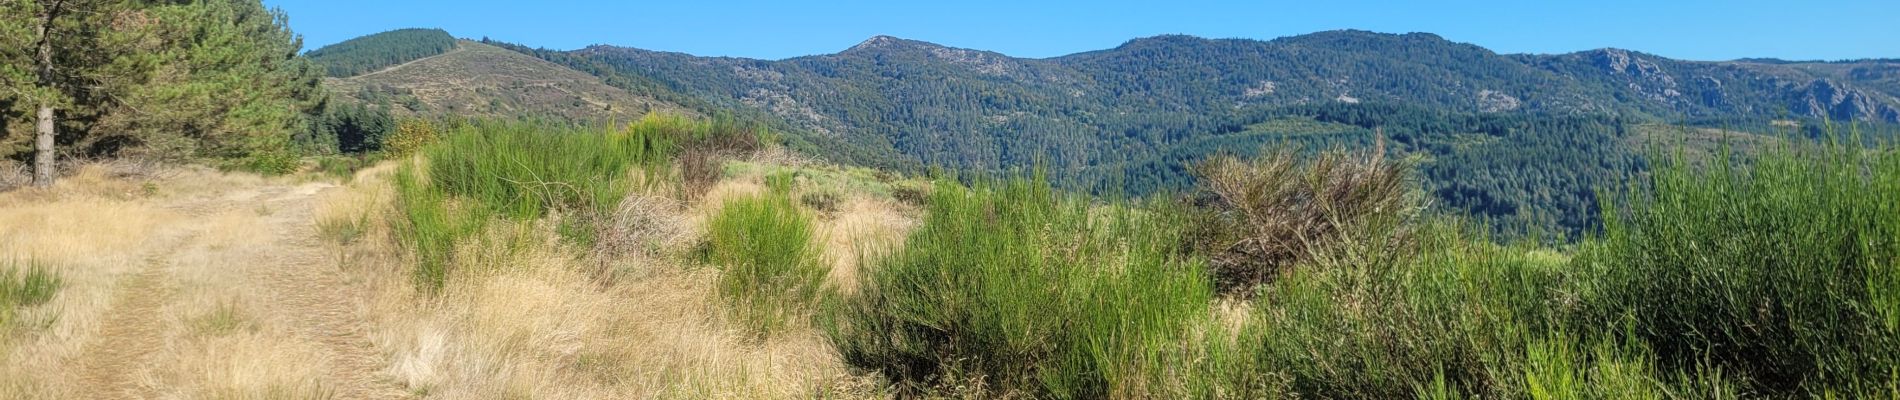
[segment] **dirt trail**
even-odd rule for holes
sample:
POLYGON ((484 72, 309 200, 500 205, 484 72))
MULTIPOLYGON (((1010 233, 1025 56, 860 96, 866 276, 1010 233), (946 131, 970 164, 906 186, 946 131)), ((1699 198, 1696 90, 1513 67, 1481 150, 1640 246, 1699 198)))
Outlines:
POLYGON ((81 374, 81 388, 88 391, 86 398, 137 398, 152 397, 145 387, 137 384, 138 376, 134 373, 145 368, 148 356, 160 348, 162 327, 158 318, 158 308, 171 297, 169 288, 165 286, 164 265, 167 261, 165 255, 155 255, 147 258, 139 273, 121 282, 95 343, 87 348, 79 364, 81 374))
POLYGON ((326 256, 316 235, 313 215, 315 194, 323 188, 312 190, 313 186, 305 185, 276 196, 278 200, 290 203, 288 211, 274 216, 277 238, 284 250, 272 264, 280 267, 268 269, 262 279, 270 288, 284 313, 292 317, 296 331, 301 338, 320 344, 330 358, 328 375, 338 397, 347 399, 404 397, 404 392, 393 382, 377 375, 386 366, 368 338, 360 307, 352 307, 366 298, 363 287, 341 279, 347 275, 334 260, 326 256))
POLYGON ((457 53, 465 50, 468 48, 458 43, 455 47, 443 53, 418 59, 412 60, 366 73, 348 77, 344 79, 353 78, 359 78, 377 75, 429 59, 433 58, 457 53))
POLYGON ((245 304, 255 304, 253 312, 274 321, 286 321, 291 341, 304 348, 319 349, 320 357, 301 362, 322 363, 325 368, 317 383, 334 399, 376 399, 408 397, 392 380, 380 376, 385 364, 368 339, 362 314, 363 288, 347 281, 318 238, 312 216, 316 195, 332 185, 320 183, 266 183, 259 186, 188 197, 165 204, 163 208, 190 216, 182 219, 187 226, 166 228, 169 237, 151 238, 144 264, 134 273, 117 281, 111 302, 93 338, 69 365, 78 376, 75 384, 83 399, 172 397, 162 377, 179 374, 152 357, 191 336, 189 324, 167 323, 163 310, 181 300, 174 294, 190 274, 234 274, 205 282, 252 286, 200 288, 216 293, 252 294, 245 304), (245 223, 264 225, 269 239, 218 233, 217 213, 253 213, 259 220, 245 223), (218 259, 217 266, 189 264, 218 259), (253 242, 222 243, 235 237, 253 242), (261 250, 254 244, 261 239, 269 243, 261 250))

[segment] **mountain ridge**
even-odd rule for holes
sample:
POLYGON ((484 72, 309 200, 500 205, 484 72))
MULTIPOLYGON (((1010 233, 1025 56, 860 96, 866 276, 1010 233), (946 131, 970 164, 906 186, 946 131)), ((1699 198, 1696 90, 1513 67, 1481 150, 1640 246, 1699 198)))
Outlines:
MULTIPOLYGON (((1455 42, 1431 33, 1390 34, 1359 30, 1336 30, 1270 39, 1213 39, 1175 33, 1132 39, 1112 48, 1044 58, 1020 58, 989 51, 960 48, 886 35, 877 35, 841 52, 770 60, 735 57, 700 57, 674 52, 663 53, 686 60, 712 60, 753 65, 788 63, 831 57, 889 53, 896 49, 960 54, 965 57, 950 60, 986 66, 993 75, 1011 65, 1068 65, 1117 54, 1190 50, 1198 48, 1227 48, 1232 52, 1288 58, 1328 52, 1367 52, 1375 49, 1404 51, 1413 48, 1461 53, 1442 66, 1454 71, 1471 69, 1469 62, 1511 62, 1524 69, 1537 69, 1567 77, 1542 77, 1541 85, 1556 85, 1552 95, 1527 96, 1528 89, 1470 88, 1459 94, 1473 100, 1460 109, 1479 110, 1498 108, 1478 105, 1484 103, 1510 104, 1516 98, 1520 106, 1562 112, 1619 112, 1609 108, 1626 99, 1586 101, 1564 98, 1566 94, 1595 91, 1613 99, 1616 95, 1653 102, 1643 112, 1656 116, 1700 118, 1739 115, 1761 118, 1783 111, 1791 116, 1900 123, 1900 85, 1867 85, 1854 75, 1803 73, 1799 66, 1865 64, 1881 65, 1884 59, 1865 61, 1768 63, 1755 61, 1682 61, 1644 52, 1611 47, 1556 54, 1497 53, 1474 44, 1455 42), (1725 82, 1763 77, 1784 80, 1769 84, 1796 93, 1771 96, 1750 93, 1740 96, 1777 104, 1781 107, 1758 105, 1706 111, 1700 108, 1728 106, 1725 82), (1524 97, 1540 97, 1543 101, 1522 102, 1524 97), (1593 65, 1610 71, 1598 71, 1582 68, 1593 65), (1485 101, 1487 90, 1496 101, 1485 101)), ((594 54, 651 50, 605 45, 587 47, 584 52, 594 54)), ((1304 101, 1363 99, 1341 90, 1336 95, 1315 97, 1304 101)))
MULTIPOLYGON (((1775 117, 1778 112, 1790 116, 1900 123, 1900 85, 1888 82, 1869 83, 1859 75, 1806 73, 1804 69, 1861 64, 1882 65, 1884 58, 1867 61, 1765 63, 1756 61, 1701 61, 1679 60, 1639 51, 1611 47, 1556 54, 1497 53, 1474 44, 1455 42, 1431 33, 1390 34, 1359 30, 1336 30, 1271 39, 1214 39, 1174 34, 1135 38, 1113 48, 1042 58, 1020 58, 989 51, 960 48, 881 34, 837 53, 769 60, 738 57, 700 57, 678 52, 654 52, 676 59, 656 62, 694 62, 706 60, 755 65, 777 64, 904 51, 933 53, 953 62, 979 66, 990 75, 1001 75, 1012 66, 1046 70, 1051 65, 1072 65, 1090 59, 1129 53, 1151 53, 1223 47, 1254 56, 1270 55, 1281 59, 1323 53, 1417 48, 1462 53, 1438 66, 1453 71, 1472 69, 1471 62, 1490 63, 1511 62, 1524 69, 1538 69, 1565 77, 1538 77, 1537 85, 1554 88, 1544 95, 1526 95, 1531 89, 1469 88, 1459 95, 1470 99, 1460 110, 1515 109, 1482 105, 1518 103, 1522 107, 1560 112, 1626 112, 1610 109, 1629 99, 1650 101, 1639 111, 1656 117, 1703 118, 1742 115, 1757 118, 1775 117), (1730 108, 1724 83, 1764 77, 1781 80, 1757 89, 1790 92, 1773 95, 1753 94, 1738 95, 1765 103, 1730 108), (1569 94, 1599 91, 1603 99, 1580 101, 1569 94), (1608 72, 1583 68, 1594 65, 1608 72), (1522 101, 1531 96, 1542 101, 1522 101)), ((596 54, 654 51, 613 45, 594 45, 578 52, 596 54)), ((1301 101, 1364 99, 1341 87, 1333 95, 1312 97, 1301 101)), ((1453 93, 1447 88, 1437 88, 1439 93, 1453 93)))
POLYGON ((1429 33, 1392 34, 1343 29, 1268 40, 1162 35, 1132 39, 1113 48, 1046 58, 1023 58, 879 34, 838 52, 774 60, 716 57, 606 45, 554 51, 494 41, 484 42, 599 78, 599 82, 641 97, 663 100, 701 113, 761 121, 781 131, 794 149, 842 163, 909 171, 938 167, 980 175, 1011 174, 1035 167, 1067 188, 1134 195, 1188 187, 1192 162, 1217 154, 1246 154, 1268 145, 1368 147, 1383 139, 1394 156, 1425 159, 1426 187, 1441 204, 1511 227, 1562 225, 1565 234, 1579 234, 1592 219, 1595 192, 1641 171, 1645 146, 1664 137, 1654 124, 1685 124, 1716 128, 1809 129, 1828 119, 1892 125, 1900 120, 1900 70, 1882 62, 1810 63, 1711 62, 1676 60, 1637 51, 1607 48, 1560 54, 1503 54, 1429 33))

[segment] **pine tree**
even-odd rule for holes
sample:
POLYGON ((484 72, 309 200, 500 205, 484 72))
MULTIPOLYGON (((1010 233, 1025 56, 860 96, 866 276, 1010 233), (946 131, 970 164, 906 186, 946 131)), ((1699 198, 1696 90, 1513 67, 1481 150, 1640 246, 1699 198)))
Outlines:
POLYGON ((186 158, 209 156, 232 158, 262 153, 288 152, 289 133, 304 127, 307 116, 318 111, 324 96, 319 68, 295 54, 301 49, 301 38, 288 30, 285 16, 253 0, 226 0, 155 6, 142 11, 140 23, 123 25, 135 48, 119 56, 114 64, 127 78, 122 86, 114 87, 120 101, 113 117, 99 121, 106 131, 128 136, 155 156, 186 158))
MULTIPOLYGON (((320 109, 324 98, 320 69, 296 54, 301 48, 301 38, 289 31, 283 13, 266 8, 256 0, 218 0, 187 2, 148 2, 113 0, 8 0, 0 13, 0 88, 0 117, 24 114, 30 108, 35 114, 35 185, 52 183, 56 145, 65 153, 110 157, 131 150, 162 158, 195 159, 214 157, 257 169, 282 171, 296 164, 290 145, 291 133, 307 126, 308 116, 320 109)), ((0 157, 18 152, 16 134, 0 139, 0 157)), ((20 131, 7 123, 8 132, 20 131)))
POLYGON ((94 90, 99 77, 100 56, 106 54, 108 23, 116 16, 123 2, 104 0, 16 0, 7 2, 0 12, 0 61, 0 82, 8 89, 1 94, 13 108, 31 107, 34 115, 33 142, 33 185, 50 186, 56 177, 57 145, 61 140, 60 116, 64 114, 70 119, 95 110, 85 107, 100 98, 94 90))

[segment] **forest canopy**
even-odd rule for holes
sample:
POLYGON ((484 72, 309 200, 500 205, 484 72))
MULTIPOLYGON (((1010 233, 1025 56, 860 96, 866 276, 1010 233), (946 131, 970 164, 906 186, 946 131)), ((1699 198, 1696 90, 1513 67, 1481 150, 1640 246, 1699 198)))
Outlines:
POLYGON ((357 38, 319 48, 306 54, 309 59, 323 67, 330 77, 346 77, 358 75, 415 60, 445 53, 455 48, 457 40, 446 31, 439 29, 399 29, 357 38))
POLYGON ((228 0, 179 3, 91 0, 51 2, 15 1, 0 9, 0 92, 0 123, 6 134, 0 137, 0 157, 20 159, 33 151, 34 125, 42 120, 54 120, 54 152, 64 157, 112 156, 132 152, 163 159, 218 159, 239 167, 282 170, 296 163, 296 154, 290 150, 290 134, 307 126, 307 117, 323 109, 325 97, 318 68, 297 54, 302 38, 289 30, 286 15, 255 0, 228 0), (42 35, 51 39, 41 46, 42 35))

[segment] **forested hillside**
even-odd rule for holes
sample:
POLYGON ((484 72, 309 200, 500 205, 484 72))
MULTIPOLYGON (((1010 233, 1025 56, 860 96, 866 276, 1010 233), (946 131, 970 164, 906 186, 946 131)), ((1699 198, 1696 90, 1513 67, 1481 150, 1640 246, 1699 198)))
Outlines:
POLYGON ((458 41, 447 32, 440 29, 399 29, 361 37, 330 45, 308 52, 307 57, 325 68, 327 75, 333 77, 350 77, 415 60, 448 52, 456 47, 458 41))
POLYGON ((1040 164, 1068 168, 1122 162, 1125 155, 1163 149, 1191 137, 1258 122, 1247 115, 1264 109, 1326 102, 1403 104, 1453 112, 1494 113, 1599 114, 1658 121, 1725 119, 1829 118, 1837 121, 1900 122, 1900 101, 1874 80, 1768 63, 1678 61, 1614 48, 1561 55, 1504 55, 1426 34, 1391 35, 1357 31, 1332 31, 1266 41, 1165 36, 1133 40, 1117 48, 1046 59, 1017 59, 1000 54, 887 37, 873 38, 840 53, 774 61, 703 57, 599 45, 569 52, 537 51, 540 56, 593 71, 610 67, 615 75, 650 81, 724 106, 765 111, 822 135, 835 135, 886 157, 979 169, 1040 164))
POLYGON ((578 69, 636 84, 621 88, 675 91, 721 107, 765 113, 816 137, 833 138, 848 145, 819 149, 824 156, 867 165, 937 165, 965 171, 1000 171, 1032 167, 1046 169, 1060 184, 1104 193, 1139 194, 1187 187, 1190 164, 1216 152, 1250 153, 1267 144, 1285 142, 1300 146, 1370 146, 1377 131, 1386 132, 1396 156, 1415 156, 1439 205, 1471 212, 1512 231, 1536 225, 1575 235, 1591 220, 1595 192, 1641 170, 1642 141, 1626 138, 1633 123, 1673 123, 1774 132, 1777 124, 1816 127, 1824 120, 1878 124, 1900 123, 1900 104, 1884 61, 1783 63, 1761 61, 1693 62, 1610 48, 1562 55, 1508 55, 1422 33, 1398 35, 1356 31, 1333 31, 1270 40, 1208 39, 1178 35, 1136 39, 1115 48, 1044 59, 1028 59, 884 36, 873 38, 839 53, 777 60, 708 57, 607 46, 565 51, 509 47, 578 69), (1332 124, 1314 128, 1301 120, 1332 124))

